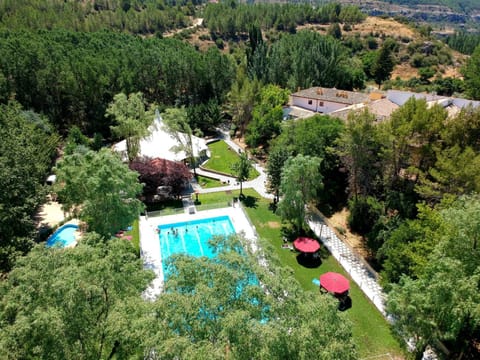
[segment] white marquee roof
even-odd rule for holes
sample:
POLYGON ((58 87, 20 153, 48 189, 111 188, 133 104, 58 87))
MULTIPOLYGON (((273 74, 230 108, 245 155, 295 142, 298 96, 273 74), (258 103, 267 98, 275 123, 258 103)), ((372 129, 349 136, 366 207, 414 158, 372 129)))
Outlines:
MULTIPOLYGON (((145 156, 153 158, 160 158, 175 161, 182 161, 188 157, 184 151, 174 152, 175 148, 180 144, 165 130, 165 126, 162 118, 158 112, 157 112, 153 123, 149 128, 150 135, 144 138, 140 142, 140 149, 139 156, 145 156)), ((197 158, 202 152, 206 152, 209 157, 209 153, 207 145, 204 139, 192 135, 193 149, 194 154, 197 158)), ((113 149, 122 154, 126 159, 126 139, 114 144, 113 149)), ((187 134, 179 133, 184 138, 186 138, 187 134)))

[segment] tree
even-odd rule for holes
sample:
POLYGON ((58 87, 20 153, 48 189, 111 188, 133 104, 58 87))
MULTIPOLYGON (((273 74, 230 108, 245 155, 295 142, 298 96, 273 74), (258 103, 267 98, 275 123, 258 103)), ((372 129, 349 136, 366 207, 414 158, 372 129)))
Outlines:
POLYGON ((418 214, 416 219, 404 221, 395 229, 390 232, 389 235, 379 250, 377 256, 383 267, 382 276, 386 283, 398 283, 402 275, 406 275, 412 278, 418 278, 427 264, 429 256, 433 250, 437 241, 436 232, 443 227, 442 221, 438 213, 425 205, 418 205, 418 214))
POLYGON ((135 357, 142 352, 139 346, 145 333, 142 324, 149 315, 148 308, 149 304, 141 298, 141 294, 153 277, 153 273, 145 270, 133 247, 128 241, 117 239, 101 239, 95 234, 85 234, 81 242, 74 248, 61 251, 41 245, 36 246, 27 256, 21 259, 5 280, 0 283, 0 327, 2 334, 0 341, 0 352, 9 359, 28 358, 73 359, 85 358, 96 359, 126 358, 135 357))
POLYGON ((439 341, 447 341, 455 344, 451 349, 457 352, 468 347, 470 338, 457 338, 461 335, 473 334, 467 330, 478 328, 480 319, 474 313, 480 299, 478 295, 478 277, 467 277, 461 263, 450 258, 440 258, 428 265, 422 278, 414 280, 405 276, 398 285, 394 285, 388 299, 388 312, 395 315, 396 320, 394 324, 395 329, 403 335, 414 340, 417 352, 421 353, 426 345, 436 346, 439 341))
POLYGON ((341 39, 342 35, 342 32, 339 24, 335 22, 336 23, 331 24, 328 29, 327 31, 327 35, 329 35, 336 39, 341 39))
POLYGON ((119 125, 111 126, 112 132, 117 136, 126 140, 127 155, 130 162, 139 155, 140 147, 140 141, 144 136, 148 135, 148 128, 152 121, 152 114, 145 110, 145 102, 141 92, 129 94, 128 98, 124 93, 122 93, 115 95, 114 99, 107 109, 106 116, 112 116, 119 125))
POLYGON ((90 150, 83 154, 78 152, 65 157, 59 162, 56 170, 58 178, 58 195, 65 209, 72 212, 88 224, 89 231, 94 231, 105 237, 111 236, 119 230, 127 227, 137 218, 144 206, 137 198, 143 188, 138 181, 138 174, 130 170, 127 165, 123 163, 119 157, 108 149, 102 149, 97 153, 90 150))
POLYGON ((278 211, 283 219, 291 221, 295 226, 299 233, 304 229, 306 211, 305 209, 307 204, 316 198, 318 191, 323 188, 322 175, 319 171, 322 159, 314 157, 298 155, 288 159, 285 164, 282 172, 280 190, 282 197, 278 205, 278 211))
POLYGON ((14 101, 9 103, 0 105, 0 235, 0 273, 11 269, 18 256, 26 254, 34 244, 36 233, 34 216, 40 206, 45 200, 46 191, 44 184, 59 142, 59 136, 53 131, 51 126, 46 119, 35 113, 23 111, 20 105, 14 101))
POLYGON ((215 129, 223 120, 223 115, 219 104, 214 100, 210 100, 206 103, 202 103, 198 105, 191 106, 187 108, 187 115, 189 124, 192 129, 197 129, 203 132, 207 132, 215 131, 215 129))
POLYGON ((250 359, 255 358, 276 359, 280 358, 295 359, 310 359, 314 358, 347 360, 356 358, 356 350, 351 338, 350 324, 338 313, 336 299, 326 296, 315 296, 302 290, 298 283, 286 269, 277 266, 279 260, 271 258, 267 269, 259 265, 264 254, 258 253, 245 255, 245 239, 236 235, 228 238, 216 237, 211 244, 218 257, 210 259, 205 257, 194 258, 179 254, 168 263, 169 275, 165 284, 166 291, 154 304, 155 310, 145 328, 151 329, 154 335, 144 339, 149 352, 163 358, 173 358, 250 359))
POLYGON ((428 170, 428 174, 421 174, 415 190, 425 199, 436 202, 441 200, 446 194, 457 195, 476 193, 480 192, 480 154, 476 153, 470 146, 463 150, 457 145, 455 146, 438 151, 436 164, 428 170))
POLYGON ((441 137, 448 147, 458 145, 461 149, 465 149, 466 147, 470 147, 476 151, 480 151, 480 108, 465 107, 450 121, 443 122, 441 129, 441 137))
MULTIPOLYGON (((107 138, 111 138, 111 126, 114 118, 105 117, 106 109, 116 94, 122 92, 126 94, 141 91, 148 103, 161 102, 167 106, 199 104, 215 99, 221 104, 230 87, 233 75, 233 64, 229 56, 223 55, 217 50, 197 51, 194 46, 184 43, 177 39, 161 39, 153 36, 147 38, 126 34, 129 22, 139 26, 133 7, 127 14, 116 13, 121 31, 93 31, 103 26, 96 16, 81 16, 81 24, 85 18, 89 24, 88 31, 69 31, 64 29, 72 25, 38 32, 13 31, 0 35, 0 97, 6 100, 14 98, 26 108, 46 115, 58 131, 65 134, 72 125, 77 125, 85 135, 90 137, 97 131, 107 138)), ((174 24, 177 13, 174 7, 168 6, 168 22, 174 24)), ((148 0, 148 11, 142 11, 142 17, 159 11, 148 0)), ((108 21, 110 27, 113 14, 109 12, 101 12, 108 21)), ((43 8, 39 14, 40 18, 46 12, 43 8)), ((24 12, 32 14, 28 6, 24 12)), ((78 6, 68 2, 67 6, 78 6)), ((11 30, 19 24, 12 24, 11 30)))
MULTIPOLYGON (((412 275, 404 275, 398 284, 393 286, 388 298, 387 311, 393 315, 396 320, 394 324, 395 329, 405 337, 416 340, 418 351, 422 351, 423 347, 428 344, 434 346, 440 341, 444 342, 453 352, 450 357, 457 357, 462 353, 469 358, 468 349, 473 349, 478 354, 474 344, 478 339, 478 330, 480 326, 480 315, 478 308, 480 297, 478 289, 480 262, 480 250, 477 242, 480 234, 479 218, 480 206, 478 195, 460 197, 454 201, 448 200, 441 203, 435 210, 431 210, 431 215, 436 218, 437 226, 430 227, 428 237, 434 249, 424 252, 425 264, 412 275)), ((418 244, 422 242, 422 235, 417 240, 418 244)))
POLYGON ((270 83, 278 84, 279 86, 291 89, 297 89, 297 87, 307 88, 313 86, 335 87, 345 89, 347 89, 346 85, 356 83, 353 79, 354 72, 358 70, 351 67, 347 49, 337 40, 328 36, 324 36, 312 31, 303 30, 294 35, 289 34, 283 36, 272 44, 269 51, 268 63, 269 73, 268 79, 270 83))
POLYGON ((373 228, 375 224, 383 213, 383 204, 379 202, 376 198, 369 196, 366 197, 360 196, 359 197, 350 199, 349 204, 349 213, 347 221, 351 230, 362 235, 368 234, 373 228))
POLYGON ((227 96, 228 100, 226 105, 228 113, 231 115, 233 123, 239 130, 239 135, 243 136, 248 125, 252 118, 252 114, 255 103, 258 96, 260 86, 258 80, 255 79, 250 81, 246 75, 244 67, 240 65, 237 71, 237 78, 227 96))
POLYGON ((366 75, 369 79, 373 79, 374 78, 373 71, 373 64, 376 62, 378 54, 374 51, 369 51, 365 53, 364 53, 361 58, 363 69, 366 75))
POLYGON ((287 149, 293 155, 299 154, 306 155, 315 156, 323 159, 321 165, 320 171, 323 176, 324 189, 319 196, 318 200, 322 207, 322 211, 327 211, 329 206, 333 207, 343 200, 340 194, 345 194, 346 180, 346 175, 344 171, 340 171, 341 165, 339 154, 335 150, 337 141, 344 129, 344 121, 324 115, 315 115, 315 116, 286 123, 282 128, 282 133, 271 144, 269 150, 269 157, 278 148, 287 149))
POLYGON ((75 152, 79 146, 81 147, 88 148, 89 144, 89 140, 81 131, 77 126, 72 126, 69 131, 65 146, 64 153, 65 154, 69 155, 75 152))
POLYGON ((437 155, 435 150, 441 147, 441 132, 446 122, 447 114, 441 106, 428 106, 424 100, 417 100, 413 97, 392 114, 389 120, 378 127, 383 144, 382 154, 384 170, 384 182, 390 193, 400 193, 412 198, 413 202, 418 195, 412 192, 424 173, 429 173, 429 169, 435 165, 437 155))
POLYGON ((395 61, 393 55, 393 50, 396 45, 395 41, 391 39, 386 39, 383 44, 379 51, 376 59, 372 66, 372 73, 373 77, 379 86, 383 83, 382 82, 389 79, 395 65, 395 61))
POLYGON ((349 190, 351 196, 355 197, 360 194, 363 195, 374 195, 381 180, 381 163, 378 156, 381 152, 381 144, 375 123, 375 116, 367 111, 359 113, 351 113, 348 117, 345 130, 338 140, 338 151, 343 163, 348 171, 350 189, 349 190))
POLYGON ((256 79, 261 80, 261 81, 265 79, 267 72, 267 47, 266 43, 264 43, 261 30, 258 25, 252 25, 248 31, 249 37, 248 47, 246 48, 247 66, 248 75, 251 80, 256 79))
POLYGON ((248 158, 248 154, 244 151, 239 155, 239 159, 237 162, 233 164, 231 168, 236 178, 236 179, 240 184, 240 197, 244 196, 243 195, 242 190, 242 185, 244 181, 248 180, 248 179, 252 165, 252 161, 248 158))
POLYGON ((476 100, 480 100, 480 45, 478 45, 471 56, 467 61, 466 65, 462 69, 462 73, 464 77, 465 83, 465 88, 466 92, 472 99, 476 100))
POLYGON ((281 125, 283 118, 283 105, 287 103, 288 99, 288 93, 286 90, 274 85, 267 85, 260 90, 260 97, 259 101, 255 106, 253 110, 253 118, 247 128, 247 134, 246 141, 249 146, 255 147, 259 145, 266 145, 268 141, 278 135, 281 131, 281 125))
POLYGON ((285 163, 290 156, 290 152, 287 148, 280 146, 275 146, 270 152, 268 157, 267 168, 267 173, 270 190, 274 192, 275 195, 274 202, 275 203, 279 202, 281 181, 281 176, 283 169, 285 163))
POLYGON ((185 188, 191 178, 191 174, 186 165, 181 162, 176 162, 158 158, 154 159, 144 157, 136 159, 130 163, 129 168, 139 173, 139 181, 145 185, 143 189, 143 194, 147 196, 152 196, 156 194, 159 186, 169 186, 171 189, 171 195, 175 196, 179 196, 185 188))
POLYGON ((196 177, 196 159, 193 144, 193 133, 188 121, 187 113, 185 108, 168 108, 162 113, 162 117, 166 126, 166 131, 176 140, 178 145, 172 149, 176 152, 184 151, 194 172, 194 176, 196 177))

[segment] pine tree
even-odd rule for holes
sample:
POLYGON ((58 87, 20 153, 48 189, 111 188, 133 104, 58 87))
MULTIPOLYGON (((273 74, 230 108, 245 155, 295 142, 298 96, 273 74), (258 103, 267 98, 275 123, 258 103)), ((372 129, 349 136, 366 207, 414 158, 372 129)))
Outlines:
POLYGON ((392 40, 386 40, 382 46, 379 51, 376 59, 372 67, 372 73, 373 77, 378 85, 380 86, 384 81, 389 79, 395 65, 395 61, 393 55, 393 50, 395 46, 395 42, 392 40))

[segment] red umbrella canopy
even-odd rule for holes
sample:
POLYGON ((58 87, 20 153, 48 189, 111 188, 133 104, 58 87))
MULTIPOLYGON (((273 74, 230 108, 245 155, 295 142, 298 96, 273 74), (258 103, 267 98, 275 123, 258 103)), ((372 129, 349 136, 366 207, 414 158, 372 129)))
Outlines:
POLYGON ((320 286, 329 292, 335 293, 337 294, 341 294, 349 290, 349 281, 342 275, 338 273, 330 272, 326 272, 328 273, 322 274, 319 278, 320 282, 320 286))
POLYGON ((302 252, 309 253, 313 253, 319 250, 320 249, 320 245, 317 240, 311 238, 305 237, 298 237, 293 243, 294 247, 298 250, 302 252))

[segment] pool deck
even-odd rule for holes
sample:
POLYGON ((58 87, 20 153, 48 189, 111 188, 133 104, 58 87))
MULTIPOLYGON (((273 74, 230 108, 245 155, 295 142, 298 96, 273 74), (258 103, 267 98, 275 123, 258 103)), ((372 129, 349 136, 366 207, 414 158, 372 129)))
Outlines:
POLYGON ((139 221, 140 235, 140 252, 146 268, 154 271, 156 277, 145 291, 143 295, 146 299, 153 300, 163 291, 164 279, 161 257, 160 241, 157 231, 158 226, 166 224, 203 219, 221 216, 229 216, 236 233, 243 233, 247 242, 251 252, 256 252, 258 248, 256 238, 256 233, 246 216, 241 208, 237 206, 197 212, 193 214, 180 214, 164 216, 148 217, 142 216, 139 221))

